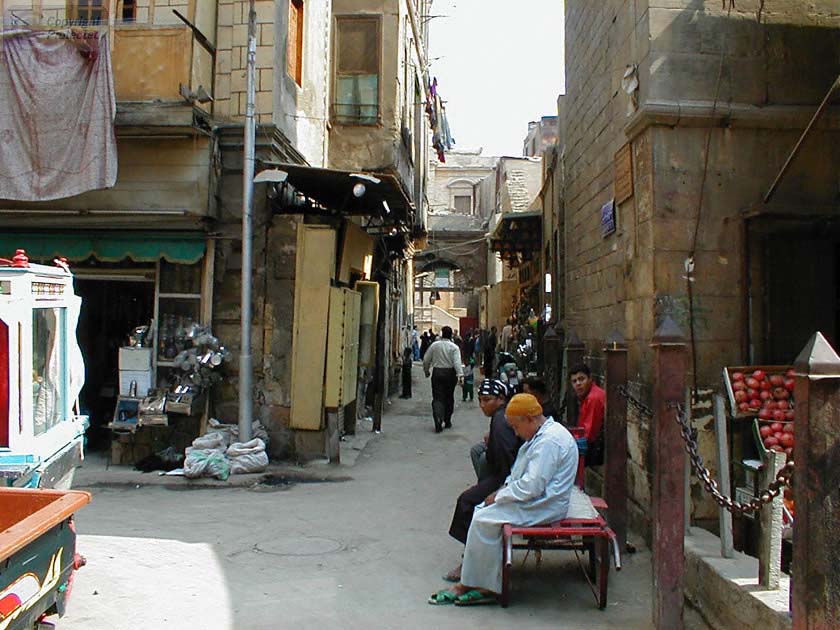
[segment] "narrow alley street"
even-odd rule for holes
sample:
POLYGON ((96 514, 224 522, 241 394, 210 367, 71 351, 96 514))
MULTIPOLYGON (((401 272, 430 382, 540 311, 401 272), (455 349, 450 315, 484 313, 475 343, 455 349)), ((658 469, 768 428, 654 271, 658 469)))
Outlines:
POLYGON ((537 572, 533 559, 515 571, 513 601, 510 607, 436 608, 425 603, 429 594, 445 585, 439 577, 457 562, 461 548, 446 534, 455 498, 473 480, 468 448, 482 437, 486 422, 475 403, 458 403, 453 429, 436 436, 429 418, 429 387, 416 364, 413 400, 394 400, 383 422, 383 433, 371 440, 352 467, 341 466, 344 481, 293 485, 285 489, 186 489, 184 481, 168 488, 150 486, 94 487, 94 501, 78 514, 79 547, 89 564, 76 574, 69 610, 60 623, 60 630, 125 630, 187 627, 209 629, 345 628, 349 629, 434 628, 650 628, 650 557, 647 551, 625 556, 623 572, 611 575, 610 601, 606 611, 598 610, 572 554, 545 554, 543 567, 537 572))

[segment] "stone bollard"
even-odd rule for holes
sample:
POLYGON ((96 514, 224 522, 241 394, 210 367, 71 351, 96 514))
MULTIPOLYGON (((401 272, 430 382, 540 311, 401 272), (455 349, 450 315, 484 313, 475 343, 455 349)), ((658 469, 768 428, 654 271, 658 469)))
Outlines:
POLYGON ((794 495, 795 503, 793 591, 793 630, 827 630, 837 628, 840 617, 840 549, 836 537, 840 529, 840 412, 840 358, 821 333, 816 332, 795 361, 796 379, 794 395, 795 405, 794 495))
MULTIPOLYGON (((769 590, 775 590, 779 588, 781 573, 781 555, 783 516, 782 512, 783 498, 781 494, 762 508, 760 514, 761 535, 759 541, 758 557, 759 561, 759 586, 769 590)), ((760 485, 762 489, 767 488, 785 464, 785 454, 770 451, 762 471, 760 485)))
POLYGON ((604 350, 606 354, 606 388, 607 400, 605 426, 605 468, 604 473, 605 499, 609 507, 609 522, 617 537, 618 547, 622 550, 626 549, 627 528, 627 402, 619 392, 619 388, 627 386, 627 346, 621 333, 615 332, 608 337, 604 350))
POLYGON ((663 630, 681 630, 683 626, 684 594, 683 584, 684 578, 685 459, 683 442, 673 406, 685 403, 685 375, 686 347, 683 333, 670 317, 666 317, 654 336, 652 346, 655 350, 653 402, 654 400, 652 485, 653 523, 652 549, 653 563, 653 620, 655 628, 663 630))

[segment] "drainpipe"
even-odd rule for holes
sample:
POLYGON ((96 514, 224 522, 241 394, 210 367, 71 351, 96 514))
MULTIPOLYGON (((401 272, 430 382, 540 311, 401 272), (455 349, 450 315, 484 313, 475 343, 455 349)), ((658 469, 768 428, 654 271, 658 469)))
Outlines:
POLYGON ((256 19, 255 0, 249 0, 247 75, 246 114, 244 132, 242 228, 241 327, 241 345, 239 367, 239 438, 241 442, 248 442, 252 437, 253 393, 253 372, 251 346, 253 241, 252 224, 255 159, 255 69, 256 43, 256 19))

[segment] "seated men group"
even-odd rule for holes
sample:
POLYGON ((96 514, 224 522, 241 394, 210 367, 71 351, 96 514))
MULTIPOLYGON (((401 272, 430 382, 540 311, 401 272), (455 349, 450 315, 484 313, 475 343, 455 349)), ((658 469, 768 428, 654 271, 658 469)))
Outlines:
MULTIPOLYGON (((482 382, 478 394, 481 411, 492 420, 484 444, 474 446, 470 454, 479 481, 458 496, 449 532, 452 537, 465 545, 462 563, 442 577, 455 585, 432 594, 428 601, 434 605, 471 605, 496 603, 502 588, 502 531, 505 524, 528 526, 549 523, 566 517, 578 467, 579 453, 577 443, 568 430, 545 413, 537 397, 531 393, 516 394, 507 402, 508 388, 503 382, 488 379, 482 382)), ((570 377, 580 402, 592 408, 585 418, 587 436, 599 434, 603 420, 604 398, 602 389, 593 384, 587 366, 570 369, 570 377)))

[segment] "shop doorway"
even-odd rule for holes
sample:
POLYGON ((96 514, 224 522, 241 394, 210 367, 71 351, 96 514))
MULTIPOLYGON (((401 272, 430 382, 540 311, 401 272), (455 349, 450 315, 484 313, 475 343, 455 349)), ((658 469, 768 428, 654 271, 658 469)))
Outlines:
POLYGON ((109 447, 110 436, 106 426, 112 419, 119 390, 119 371, 118 360, 119 348, 127 344, 129 334, 135 327, 150 323, 154 315, 155 271, 133 270, 129 273, 115 273, 89 272, 83 269, 73 269, 76 274, 75 289, 82 301, 78 330, 78 339, 85 362, 85 383, 80 395, 80 405, 82 412, 90 417, 90 429, 88 433, 88 448, 100 451, 109 447))
POLYGON ((761 287, 754 287, 753 296, 761 298, 753 305, 760 309, 762 316, 761 334, 758 339, 756 358, 760 363, 772 365, 787 365, 793 362, 815 331, 821 331, 835 348, 840 330, 840 291, 837 286, 840 273, 840 226, 831 221, 795 222, 765 221, 756 235, 762 272, 760 276, 761 287))

